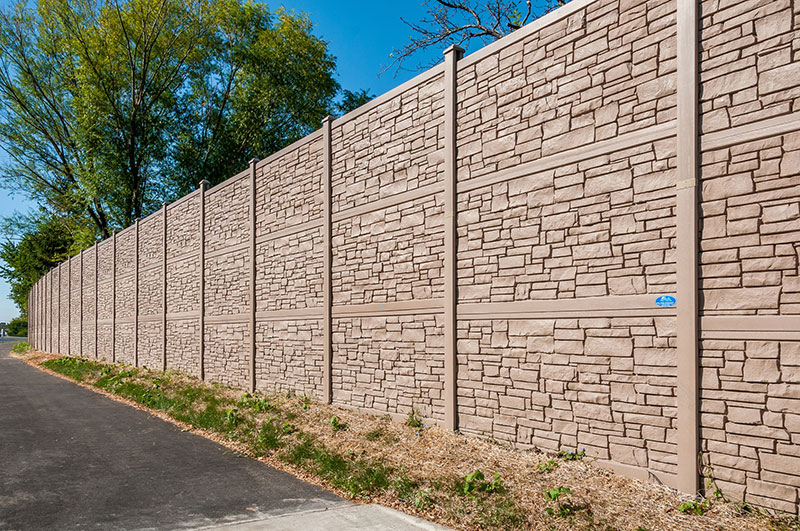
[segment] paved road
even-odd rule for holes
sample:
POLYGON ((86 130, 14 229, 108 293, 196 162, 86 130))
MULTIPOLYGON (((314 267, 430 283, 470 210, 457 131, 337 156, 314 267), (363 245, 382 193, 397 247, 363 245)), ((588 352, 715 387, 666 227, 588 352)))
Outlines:
POLYGON ((15 341, 4 341, 0 343, 0 529, 194 529, 198 528, 265 529, 337 528, 342 529, 412 529, 433 528, 429 524, 377 506, 356 506, 329 492, 253 460, 239 457, 217 444, 145 413, 33 368, 7 355, 15 341))

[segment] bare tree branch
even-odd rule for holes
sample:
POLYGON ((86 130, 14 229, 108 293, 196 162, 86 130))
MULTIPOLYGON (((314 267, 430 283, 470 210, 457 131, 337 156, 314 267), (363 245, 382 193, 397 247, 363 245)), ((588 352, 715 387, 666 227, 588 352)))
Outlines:
POLYGON ((389 55, 391 63, 382 69, 381 74, 394 70, 394 76, 401 70, 416 71, 429 68, 442 60, 441 54, 434 55, 432 59, 422 60, 411 66, 407 63, 414 57, 430 57, 429 50, 443 50, 452 45, 475 49, 494 41, 518 29, 529 22, 569 2, 569 0, 539 0, 535 1, 505 0, 425 0, 426 16, 417 23, 400 18, 412 31, 409 42, 389 55))

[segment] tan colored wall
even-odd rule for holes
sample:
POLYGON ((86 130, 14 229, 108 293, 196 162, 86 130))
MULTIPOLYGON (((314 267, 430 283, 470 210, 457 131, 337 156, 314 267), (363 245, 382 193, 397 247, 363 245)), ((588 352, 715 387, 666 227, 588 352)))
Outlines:
POLYGON ((800 76, 800 5, 790 0, 574 0, 566 6, 464 59, 453 49, 447 61, 303 139, 211 189, 202 188, 51 271, 31 291, 33 342, 43 350, 182 371, 236 386, 301 394, 342 405, 402 417, 414 409, 427 419, 469 434, 551 451, 580 448, 612 470, 692 492, 700 488, 699 451, 726 495, 797 514, 800 497, 800 76), (677 307, 659 307, 654 301, 661 295, 679 296, 677 307))

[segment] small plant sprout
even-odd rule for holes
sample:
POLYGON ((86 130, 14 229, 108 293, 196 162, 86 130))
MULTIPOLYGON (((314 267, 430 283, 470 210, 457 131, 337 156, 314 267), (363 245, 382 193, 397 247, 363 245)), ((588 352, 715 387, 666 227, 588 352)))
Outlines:
POLYGON ((538 465, 539 472, 543 473, 552 471, 559 466, 558 462, 552 459, 538 465))
POLYGON ((333 416, 329 419, 329 423, 334 432, 341 431, 347 429, 347 425, 340 420, 337 416, 333 416))
POLYGON ((545 493, 545 497, 548 505, 554 503, 555 507, 546 506, 545 511, 549 516, 557 516, 562 518, 567 517, 573 514, 575 509, 573 505, 567 500, 562 499, 563 496, 572 494, 571 489, 562 486, 556 488, 548 489, 545 493))
POLYGON ((710 499, 706 498, 700 500, 692 500, 682 503, 678 506, 678 510, 683 513, 686 514, 702 515, 709 509, 711 504, 710 499))
POLYGON ((311 399, 307 396, 303 396, 301 399, 301 406, 303 411, 307 411, 310 407, 311 403, 311 399))
POLYGON ((585 449, 582 448, 580 451, 558 451, 558 457, 565 461, 574 461, 583 459, 585 455, 585 449))
POLYGON ((488 494, 501 494, 506 490, 498 473, 495 472, 491 481, 486 481, 484 475, 480 470, 477 470, 465 476, 462 483, 461 490, 463 494, 475 497, 475 492, 484 492, 488 494))
POLYGON ((425 426, 415 410, 413 408, 408 414, 407 420, 406 420, 405 424, 410 427, 418 430, 423 428, 425 426))
POLYGON ((242 416, 237 408, 227 409, 226 418, 228 422, 232 425, 237 425, 244 420, 242 416))

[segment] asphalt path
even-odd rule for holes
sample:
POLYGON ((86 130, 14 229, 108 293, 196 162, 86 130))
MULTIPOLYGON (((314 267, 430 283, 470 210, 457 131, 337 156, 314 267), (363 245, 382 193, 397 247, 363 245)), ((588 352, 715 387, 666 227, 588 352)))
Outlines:
POLYGON ((240 457, 224 447, 139 410, 40 371, 8 356, 11 348, 19 339, 2 338, 0 345, 0 529, 180 529, 263 520, 293 513, 336 509, 351 504, 329 492, 249 458, 240 457))

